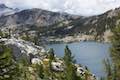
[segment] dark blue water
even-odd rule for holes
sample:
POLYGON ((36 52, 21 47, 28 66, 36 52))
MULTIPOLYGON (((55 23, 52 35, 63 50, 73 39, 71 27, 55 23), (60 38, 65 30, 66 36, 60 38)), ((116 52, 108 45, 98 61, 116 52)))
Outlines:
MULTIPOLYGON (((99 43, 95 42, 81 42, 77 43, 73 43, 69 44, 68 45, 72 52, 75 57, 75 58, 77 61, 77 63, 79 63, 88 67, 90 71, 98 77, 105 77, 106 73, 105 75, 105 71, 103 61, 105 59, 110 58, 109 55, 110 51, 109 53, 109 49, 110 45, 108 44, 99 43)), ((59 57, 63 57, 64 53, 64 49, 66 44, 49 44, 48 46, 47 44, 47 48, 52 48, 54 49, 57 56, 59 57)))

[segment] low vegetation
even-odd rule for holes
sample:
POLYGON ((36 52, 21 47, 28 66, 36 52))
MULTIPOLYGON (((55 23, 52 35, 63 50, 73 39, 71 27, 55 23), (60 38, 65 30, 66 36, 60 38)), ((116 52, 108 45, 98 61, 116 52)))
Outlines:
MULTIPOLYGON (((55 54, 53 49, 50 49, 46 55, 46 59, 41 60, 43 61, 36 64, 30 63, 24 58, 20 58, 20 59, 16 61, 17 60, 14 60, 12 53, 12 49, 8 47, 8 46, 3 43, 0 43, 0 80, 91 80, 90 75, 91 77, 91 75, 88 70, 85 70, 85 73, 82 75, 80 75, 77 71, 77 67, 75 65, 75 61, 69 48, 68 47, 67 45, 65 49, 65 54, 62 60, 61 58, 59 61, 62 61, 62 68, 65 70, 59 69, 61 70, 57 70, 53 69, 53 63, 60 64, 56 62, 58 62, 58 58, 55 57, 55 54)), ((96 78, 92 79, 92 80, 96 80, 94 79, 96 78)))
POLYGON ((113 31, 114 34, 111 39, 112 45, 111 51, 111 55, 114 65, 113 63, 114 69, 113 68, 114 76, 113 74, 114 77, 112 78, 115 78, 111 80, 120 80, 120 25, 119 25, 117 26, 116 27, 113 31))

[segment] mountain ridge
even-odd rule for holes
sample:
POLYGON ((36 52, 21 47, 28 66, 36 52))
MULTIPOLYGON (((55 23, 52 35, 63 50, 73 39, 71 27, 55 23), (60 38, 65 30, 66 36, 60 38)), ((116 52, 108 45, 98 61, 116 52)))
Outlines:
POLYGON ((86 35, 94 35, 95 39, 103 39, 103 36, 106 30, 111 30, 120 22, 119 17, 120 12, 120 8, 116 8, 115 10, 111 10, 103 14, 99 15, 91 16, 89 17, 77 16, 66 14, 67 13, 63 14, 61 13, 48 11, 40 9, 35 8, 33 9, 28 9, 20 11, 10 15, 5 16, 1 16, 0 19, 0 26, 3 29, 7 27, 11 27, 17 29, 14 34, 18 34, 23 35, 24 32, 26 32, 30 33, 31 31, 35 31, 35 35, 38 31, 39 35, 38 34, 39 38, 41 34, 42 38, 43 36, 48 37, 48 36, 61 37, 59 36, 64 37, 70 35, 74 36, 75 35, 85 34, 86 35))
POLYGON ((13 14, 19 11, 19 9, 15 8, 15 9, 8 7, 4 4, 0 4, 0 16, 5 16, 13 14))

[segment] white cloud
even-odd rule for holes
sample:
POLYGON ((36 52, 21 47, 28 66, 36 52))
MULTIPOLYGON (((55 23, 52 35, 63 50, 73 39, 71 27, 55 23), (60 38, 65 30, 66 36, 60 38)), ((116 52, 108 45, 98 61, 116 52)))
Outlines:
POLYGON ((55 11, 67 12, 73 14, 75 14, 80 15, 78 14, 87 15, 94 15, 102 13, 106 11, 120 6, 120 0, 0 0, 0 3, 4 3, 9 6, 12 7, 16 7, 25 9, 28 8, 40 8, 48 10, 55 11))

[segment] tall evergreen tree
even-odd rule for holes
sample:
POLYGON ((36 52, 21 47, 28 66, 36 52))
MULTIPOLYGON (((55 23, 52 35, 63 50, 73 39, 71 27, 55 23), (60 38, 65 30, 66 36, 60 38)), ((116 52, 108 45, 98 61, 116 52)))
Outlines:
POLYGON ((77 76, 76 69, 76 68, 73 63, 75 63, 74 57, 73 57, 71 52, 69 48, 68 47, 67 45, 65 48, 65 54, 63 60, 64 58, 65 68, 66 66, 65 71, 65 80, 81 80, 81 78, 77 76))
POLYGON ((0 37, 3 37, 3 33, 0 29, 0 37))
POLYGON ((24 58, 21 58, 18 62, 18 66, 19 70, 18 68, 19 72, 18 70, 19 75, 17 79, 20 80, 32 80, 31 77, 32 76, 29 70, 30 65, 29 64, 27 60, 23 57, 24 58))
POLYGON ((53 48, 50 48, 49 53, 48 51, 49 55, 49 58, 51 61, 55 59, 55 54, 53 48))
POLYGON ((44 74, 43 65, 42 64, 38 65, 38 63, 36 66, 37 70, 36 68, 38 76, 42 79, 44 78, 44 74))
POLYGON ((69 66, 71 63, 75 63, 74 57, 72 55, 71 50, 67 47, 69 46, 66 46, 64 51, 65 55, 64 53, 64 58, 63 58, 66 65, 69 66))
POLYGON ((112 68, 112 64, 111 64, 109 59, 105 59, 104 62, 106 72, 107 76, 107 78, 106 76, 107 80, 111 80, 113 78, 111 78, 113 74, 112 68))
POLYGON ((111 39, 112 44, 111 53, 112 58, 114 63, 114 65, 116 69, 116 72, 117 70, 115 77, 116 75, 116 80, 120 80, 120 25, 118 25, 113 31, 113 35, 111 39))
POLYGON ((6 46, 2 44, 0 44, 0 80, 15 80, 15 78, 17 75, 17 66, 12 57, 12 50, 6 46))

